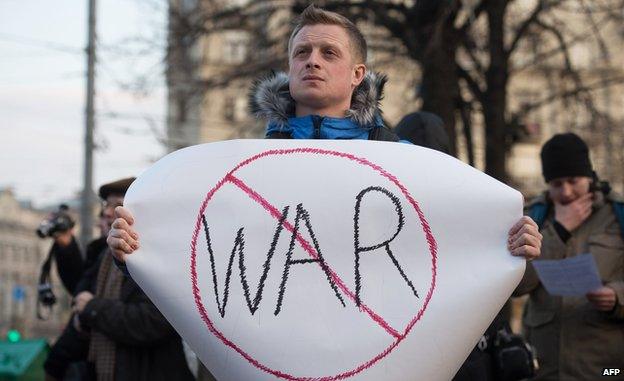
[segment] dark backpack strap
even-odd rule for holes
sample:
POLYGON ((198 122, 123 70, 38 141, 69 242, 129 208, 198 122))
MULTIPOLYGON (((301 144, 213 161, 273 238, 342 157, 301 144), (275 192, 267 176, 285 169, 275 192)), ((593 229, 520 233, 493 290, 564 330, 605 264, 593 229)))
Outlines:
POLYGON ((369 132, 369 136, 368 140, 385 141, 397 142, 401 139, 391 130, 385 126, 376 126, 369 132))
POLYGON ((545 221, 548 211, 548 204, 541 202, 532 205, 529 209, 529 215, 536 223, 540 229, 545 221))
POLYGON ((615 201, 613 202, 612 203, 614 212, 617 220, 619 224, 621 234, 623 239, 624 239, 624 202, 615 201))
POLYGON ((266 139, 292 139, 292 136, 290 132, 280 131, 273 131, 275 132, 271 132, 268 136, 267 134, 266 139))

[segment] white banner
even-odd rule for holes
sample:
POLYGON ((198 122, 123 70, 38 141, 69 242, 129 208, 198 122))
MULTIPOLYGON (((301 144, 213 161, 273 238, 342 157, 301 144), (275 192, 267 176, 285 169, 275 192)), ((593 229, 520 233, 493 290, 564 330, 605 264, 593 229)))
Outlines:
POLYGON ((522 215, 522 197, 518 192, 446 154, 406 144, 368 141, 240 140, 206 144, 183 149, 161 159, 135 181, 126 195, 125 206, 133 213, 142 248, 128 258, 129 272, 218 380, 450 380, 522 277, 525 260, 510 256, 506 248, 507 232, 522 215))

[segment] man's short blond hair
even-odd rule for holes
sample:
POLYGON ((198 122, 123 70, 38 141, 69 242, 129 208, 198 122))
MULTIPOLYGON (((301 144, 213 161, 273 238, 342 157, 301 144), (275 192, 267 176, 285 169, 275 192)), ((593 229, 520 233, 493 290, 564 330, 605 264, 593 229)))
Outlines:
POLYGON ((337 13, 324 10, 313 5, 310 5, 301 13, 295 21, 295 26, 288 43, 288 51, 290 55, 293 40, 304 26, 324 24, 325 25, 336 25, 341 27, 346 31, 350 41, 350 47, 355 62, 359 64, 365 64, 367 57, 367 43, 362 34, 355 24, 345 17, 337 13))

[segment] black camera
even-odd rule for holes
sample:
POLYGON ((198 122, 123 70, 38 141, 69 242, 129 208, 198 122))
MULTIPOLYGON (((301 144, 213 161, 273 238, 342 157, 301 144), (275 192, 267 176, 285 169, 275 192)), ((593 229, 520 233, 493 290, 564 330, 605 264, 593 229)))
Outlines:
POLYGON ((42 283, 38 285, 38 300, 42 305, 47 306, 53 306, 56 302, 56 298, 52 290, 50 283, 42 283))
POLYGON ((74 227, 75 223, 69 214, 69 209, 67 205, 61 204, 56 212, 51 213, 49 217, 42 221, 36 231, 37 235, 41 238, 51 237, 57 232, 61 232, 66 231, 74 227))

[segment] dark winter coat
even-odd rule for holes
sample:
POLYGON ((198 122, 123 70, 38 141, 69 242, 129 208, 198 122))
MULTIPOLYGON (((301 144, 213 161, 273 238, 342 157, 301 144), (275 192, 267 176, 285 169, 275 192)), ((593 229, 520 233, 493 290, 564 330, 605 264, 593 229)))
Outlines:
MULTIPOLYGON (((127 276, 123 282, 119 300, 107 299, 96 297, 89 302, 79 317, 81 325, 84 329, 97 330, 116 342, 115 367, 115 379, 120 381, 127 380, 143 380, 147 381, 162 380, 194 380, 187 365, 181 339, 174 329, 134 281, 127 276)), ((111 255, 106 252, 102 255, 111 255)))
MULTIPOLYGON (((79 247, 74 238, 68 247, 61 247, 55 244, 50 251, 57 262, 58 272, 64 274, 63 282, 68 291, 75 295, 83 291, 95 292, 95 277, 97 273, 100 256, 107 247, 105 236, 91 242, 87 247, 86 257, 84 261, 79 247)), ((46 373, 58 379, 62 379, 71 363, 82 362, 86 361, 89 344, 88 335, 82 334, 74 329, 71 319, 52 347, 46 359, 44 366, 46 373)))
MULTIPOLYGON (((523 278, 515 292, 516 295, 529 294, 529 300, 526 306, 523 321, 525 334, 530 343, 536 347, 540 367, 536 380, 592 380, 601 379, 603 368, 615 368, 624 369, 624 242, 610 200, 624 201, 620 196, 610 194, 606 202, 598 192, 591 216, 578 228, 571 232, 571 237, 564 242, 557 232, 553 221, 552 208, 540 231, 543 235, 542 253, 538 260, 564 259, 587 253, 593 254, 602 282, 616 291, 618 300, 612 312, 602 312, 595 309, 585 296, 573 296, 563 297, 550 295, 542 285, 533 266, 529 263, 523 278)), ((546 202, 542 195, 530 205, 536 202, 546 202)), ((610 379, 624 379, 624 374, 619 375, 610 379)))
POLYGON ((87 246, 86 255, 83 259, 81 251, 74 237, 72 237, 72 241, 66 248, 54 243, 50 250, 50 254, 56 262, 57 270, 62 283, 68 292, 74 296, 78 293, 77 288, 78 284, 82 277, 85 270, 92 266, 96 262, 100 252, 106 247, 106 237, 102 237, 94 240, 87 246))

